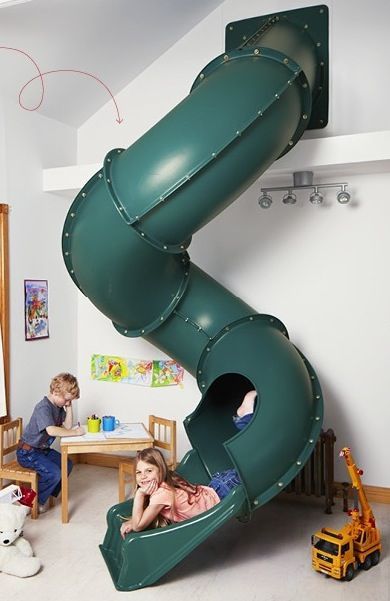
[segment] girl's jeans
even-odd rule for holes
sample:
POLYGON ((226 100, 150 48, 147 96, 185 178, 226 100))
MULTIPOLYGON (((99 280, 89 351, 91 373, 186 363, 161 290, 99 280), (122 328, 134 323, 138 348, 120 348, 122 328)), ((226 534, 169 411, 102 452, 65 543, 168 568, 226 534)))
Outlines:
MULTIPOLYGON (((209 486, 215 490, 221 500, 225 498, 230 492, 234 488, 242 482, 237 472, 234 468, 230 468, 230 469, 214 473, 210 482, 209 486)), ((241 430, 247 426, 253 417, 253 413, 247 414, 241 417, 237 416, 233 416, 233 420, 234 424, 238 430, 241 430)))
MULTIPOLYGON (((35 470, 39 474, 38 483, 38 503, 43 506, 50 496, 57 496, 61 489, 61 454, 53 449, 35 449, 30 450, 18 449, 16 454, 19 464, 24 467, 35 470)), ((68 476, 73 468, 72 462, 68 459, 68 476)))

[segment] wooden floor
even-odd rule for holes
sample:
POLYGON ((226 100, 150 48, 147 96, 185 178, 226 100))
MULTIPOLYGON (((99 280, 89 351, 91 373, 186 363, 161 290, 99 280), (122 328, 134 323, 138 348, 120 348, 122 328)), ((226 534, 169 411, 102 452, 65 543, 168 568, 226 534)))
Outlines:
POLYGON ((47 599, 58 601, 107 601, 123 599, 149 601, 181 601, 187 597, 192 601, 347 601, 389 601, 390 563, 388 542, 390 530, 390 505, 372 505, 384 539, 383 557, 379 565, 367 572, 360 571, 351 583, 339 582, 316 573, 311 569, 310 550, 310 537, 313 531, 323 526, 341 527, 345 519, 339 499, 332 515, 324 515, 322 500, 289 496, 272 501, 256 512, 252 521, 245 525, 233 519, 213 535, 157 584, 152 587, 129 593, 116 591, 97 546, 104 538, 106 509, 117 501, 117 473, 115 469, 84 465, 76 465, 70 478, 70 524, 61 524, 59 505, 34 520, 27 518, 24 533, 43 563, 40 573, 28 579, 21 579, 0 573, 0 598, 5 601, 40 601, 47 599))

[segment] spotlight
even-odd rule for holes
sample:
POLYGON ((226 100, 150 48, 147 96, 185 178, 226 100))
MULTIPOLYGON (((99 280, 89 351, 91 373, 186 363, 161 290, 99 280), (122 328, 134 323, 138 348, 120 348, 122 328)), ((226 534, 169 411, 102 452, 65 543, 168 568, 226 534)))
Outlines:
POLYGON ((338 193, 337 196, 337 201, 341 204, 346 204, 350 202, 351 196, 349 192, 344 189, 338 193))
POLYGON ((314 183, 312 171, 298 171, 293 173, 293 183, 284 186, 272 187, 264 187, 260 188, 261 196, 257 199, 261 208, 269 208, 272 203, 272 199, 271 194, 282 191, 283 195, 281 199, 283 204, 288 205, 292 205, 297 203, 296 190, 303 190, 307 192, 311 204, 320 205, 324 202, 324 196, 323 189, 336 189, 337 201, 341 204, 346 204, 351 201, 351 193, 347 190, 348 182, 322 183, 314 183))
POLYGON ((313 192, 312 193, 309 198, 310 202, 315 205, 319 205, 322 204, 323 200, 323 195, 319 192, 317 187, 315 187, 313 192))
POLYGON ((272 199, 271 195, 265 192, 264 191, 262 195, 259 199, 258 202, 261 208, 266 209, 270 208, 270 207, 272 203, 272 199))
POLYGON ((295 204, 297 199, 295 194, 291 191, 293 190, 288 190, 288 192, 287 194, 283 196, 282 202, 285 204, 295 204))

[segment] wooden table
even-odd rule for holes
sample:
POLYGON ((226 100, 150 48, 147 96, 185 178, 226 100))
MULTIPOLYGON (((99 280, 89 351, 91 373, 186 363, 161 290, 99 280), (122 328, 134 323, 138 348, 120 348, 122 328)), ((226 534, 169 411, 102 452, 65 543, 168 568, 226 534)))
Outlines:
MULTIPOLYGON (((61 498, 62 510, 62 523, 69 523, 68 500, 68 480, 67 465, 68 455, 82 453, 112 453, 124 451, 138 451, 153 445, 153 437, 141 422, 135 424, 124 424, 127 426, 134 427, 138 432, 136 436, 115 438, 111 437, 106 439, 83 439, 83 437, 66 437, 61 439, 61 466, 62 488, 61 498)), ((114 436, 111 432, 109 436, 114 436)))

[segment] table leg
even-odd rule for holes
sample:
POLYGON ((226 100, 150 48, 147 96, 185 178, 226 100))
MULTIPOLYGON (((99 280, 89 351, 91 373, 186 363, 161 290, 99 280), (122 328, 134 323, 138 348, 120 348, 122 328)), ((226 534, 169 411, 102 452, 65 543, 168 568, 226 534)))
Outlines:
POLYGON ((61 481, 62 479, 61 491, 62 519, 62 523, 69 523, 68 506, 68 473, 67 469, 68 453, 68 449, 66 445, 62 445, 61 448, 61 481))

